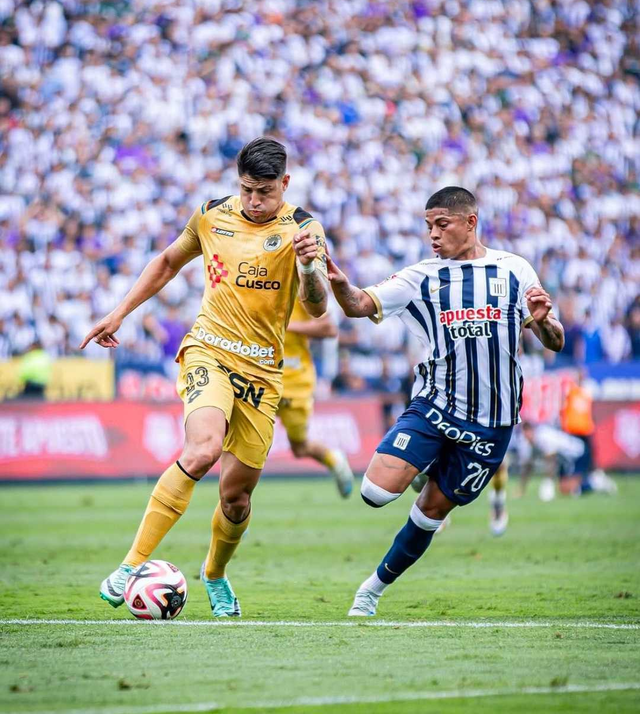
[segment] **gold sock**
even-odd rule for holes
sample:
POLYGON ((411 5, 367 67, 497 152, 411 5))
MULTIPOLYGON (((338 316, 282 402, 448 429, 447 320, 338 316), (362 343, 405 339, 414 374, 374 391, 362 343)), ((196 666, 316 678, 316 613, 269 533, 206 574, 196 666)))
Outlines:
POLYGON ((322 463, 330 469, 330 470, 334 469, 338 462, 335 454, 331 449, 326 449, 324 457, 322 459, 322 463))
POLYGON ((499 492, 506 489, 508 481, 508 470, 507 466, 503 463, 498 469, 494 476, 493 475, 492 484, 494 491, 499 492))
POLYGON ((167 533, 185 511, 190 501, 196 481, 188 476, 176 462, 167 468, 156 484, 150 497, 149 502, 130 550, 125 558, 124 563, 135 567, 145 562, 167 533))
POLYGON ((212 537, 205 563, 205 575, 207 579, 214 579, 224 577, 227 565, 238 546, 242 536, 249 524, 251 513, 240 523, 235 523, 226 517, 219 502, 214 512, 212 520, 212 537))

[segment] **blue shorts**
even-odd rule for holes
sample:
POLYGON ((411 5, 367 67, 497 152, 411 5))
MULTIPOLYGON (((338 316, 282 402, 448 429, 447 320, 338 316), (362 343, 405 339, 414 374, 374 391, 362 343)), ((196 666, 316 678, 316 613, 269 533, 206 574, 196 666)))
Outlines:
POLYGON ((475 500, 497 470, 505 456, 513 430, 513 426, 489 428, 454 417, 436 407, 424 397, 416 397, 377 447, 377 452, 395 456, 411 464, 422 473, 426 472, 438 485, 447 498, 458 505, 465 505, 475 500))

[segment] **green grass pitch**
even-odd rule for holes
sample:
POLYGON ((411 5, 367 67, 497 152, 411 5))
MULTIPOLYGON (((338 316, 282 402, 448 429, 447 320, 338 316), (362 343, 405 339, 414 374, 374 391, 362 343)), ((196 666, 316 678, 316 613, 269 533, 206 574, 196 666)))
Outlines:
POLYGON ((408 515, 412 492, 384 509, 370 510, 357 495, 343 503, 328 480, 264 480, 255 493, 252 525, 228 571, 243 608, 243 622, 260 621, 274 624, 214 624, 197 574, 208 545, 210 519, 217 500, 215 481, 199 484, 189 510, 153 556, 178 564, 189 580, 189 603, 176 623, 134 622, 124 606, 115 611, 97 597, 98 586, 127 550, 152 486, 144 483, 2 488, 0 503, 0 712, 75 712, 79 714, 158 714, 185 711, 387 714, 473 712, 640 712, 640 478, 620 477, 617 497, 560 498, 546 505, 537 499, 535 482, 524 499, 509 501, 511 523, 505 536, 495 539, 488 532, 488 497, 454 513, 453 525, 437 538, 427 555, 383 596, 376 620, 346 620, 356 586, 370 573, 408 515), (82 621, 71 624, 17 624, 16 619, 82 621), (116 620, 121 624, 84 622, 116 620))

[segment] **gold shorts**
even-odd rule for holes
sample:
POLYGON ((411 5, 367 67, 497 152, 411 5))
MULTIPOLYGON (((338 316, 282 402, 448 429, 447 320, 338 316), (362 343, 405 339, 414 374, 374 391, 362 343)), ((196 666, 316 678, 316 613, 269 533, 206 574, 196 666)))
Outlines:
POLYGON ((231 453, 243 463, 258 470, 263 467, 272 444, 275 416, 282 389, 280 384, 241 373, 237 367, 230 367, 219 361, 212 349, 191 345, 181 351, 178 359, 180 367, 176 388, 184 404, 184 417, 185 423, 191 413, 203 407, 217 407, 224 412, 228 426, 222 449, 231 453))
POLYGON ((285 429, 290 442, 300 443, 306 441, 308 434, 308 428, 309 422, 313 409, 313 396, 288 398, 283 395, 278 408, 277 415, 281 421, 285 429))

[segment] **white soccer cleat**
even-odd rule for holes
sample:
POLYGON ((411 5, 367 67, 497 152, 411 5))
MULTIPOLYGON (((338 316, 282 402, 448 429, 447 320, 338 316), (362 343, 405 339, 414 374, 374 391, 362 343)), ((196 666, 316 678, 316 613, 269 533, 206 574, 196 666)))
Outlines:
POLYGON ((102 582, 100 589, 100 597, 111 605, 116 608, 123 604, 124 600, 124 592, 126 583, 130 575, 134 572, 135 568, 128 565, 122 564, 102 582))
POLYGON ((589 475, 589 481, 594 491, 611 495, 616 494, 618 490, 617 485, 614 480, 601 469, 596 469, 589 475))
POLYGON ((375 616, 378 603, 381 596, 373 591, 366 588, 360 587, 356 593, 353 604, 348 613, 348 617, 370 617, 375 616))
POLYGON ((490 523, 490 528, 491 532, 494 536, 498 537, 502 535, 506 532, 509 520, 508 513, 503 509, 499 516, 496 518, 494 513, 492 515, 490 523))
POLYGON ((336 460, 336 465, 330 471, 334 477, 339 493, 343 498, 347 498, 351 495, 353 488, 354 476, 346 456, 341 450, 333 450, 333 454, 336 460))
POLYGON ((548 502, 552 501, 555 497, 555 484, 552 478, 546 477, 542 479, 540 484, 538 493, 540 500, 544 502, 548 502))

